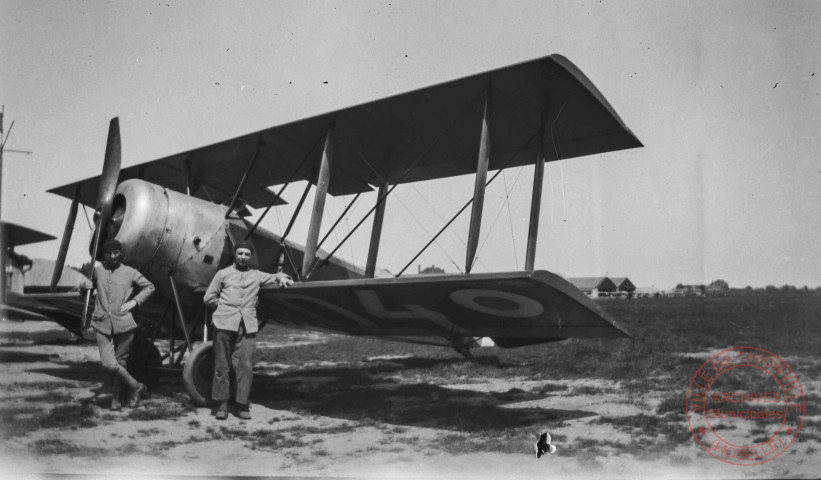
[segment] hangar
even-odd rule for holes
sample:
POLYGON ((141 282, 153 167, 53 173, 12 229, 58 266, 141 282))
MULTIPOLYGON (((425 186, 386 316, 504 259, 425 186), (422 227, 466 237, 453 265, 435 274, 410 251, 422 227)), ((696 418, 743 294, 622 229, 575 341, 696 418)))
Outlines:
POLYGON ((587 295, 593 298, 609 296, 619 290, 618 287, 609 277, 574 277, 566 279, 573 285, 587 295))
POLYGON ((636 286, 626 277, 612 277, 611 279, 617 287, 618 292, 625 292, 629 294, 633 294, 636 290, 636 286))

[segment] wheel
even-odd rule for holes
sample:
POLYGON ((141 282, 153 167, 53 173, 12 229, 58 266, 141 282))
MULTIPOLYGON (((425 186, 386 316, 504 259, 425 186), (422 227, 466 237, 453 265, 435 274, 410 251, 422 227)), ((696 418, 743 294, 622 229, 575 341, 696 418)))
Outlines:
POLYGON ((162 358, 158 349, 152 342, 145 338, 135 338, 131 346, 127 363, 127 370, 136 380, 146 385, 151 390, 155 389, 159 384, 160 377, 159 371, 155 369, 162 366, 162 358))
POLYGON ((189 355, 184 367, 183 374, 183 381, 186 392, 193 402, 200 406, 208 406, 211 402, 211 393, 214 370, 214 364, 213 341, 208 341, 197 346, 189 355))

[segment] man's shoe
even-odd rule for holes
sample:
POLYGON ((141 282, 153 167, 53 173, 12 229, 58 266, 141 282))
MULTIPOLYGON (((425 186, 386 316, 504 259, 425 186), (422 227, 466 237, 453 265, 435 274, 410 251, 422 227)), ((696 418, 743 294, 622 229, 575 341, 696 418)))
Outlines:
POLYGON ((244 420, 250 420, 251 418, 249 409, 249 405, 236 404, 236 415, 239 419, 244 420))
POLYGON ((122 405, 118 394, 114 394, 116 395, 113 395, 112 400, 110 406, 110 410, 114 411, 118 411, 122 409, 122 405))
POLYGON ((228 409, 228 403, 226 400, 225 402, 221 402, 218 410, 215 415, 216 420, 225 420, 227 419, 229 414, 228 409))
POLYGON ((137 388, 133 390, 129 397, 127 405, 130 409, 138 406, 143 394, 147 391, 147 387, 144 383, 139 383, 137 388))

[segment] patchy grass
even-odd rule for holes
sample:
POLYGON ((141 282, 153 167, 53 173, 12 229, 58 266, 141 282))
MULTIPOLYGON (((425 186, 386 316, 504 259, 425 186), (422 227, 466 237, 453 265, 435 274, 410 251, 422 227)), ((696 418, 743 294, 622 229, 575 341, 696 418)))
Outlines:
POLYGON ((821 421, 811 420, 804 420, 797 438, 798 441, 813 441, 821 443, 821 421))
POLYGON ((661 415, 667 415, 669 414, 679 419, 686 419, 686 393, 681 393, 673 396, 669 396, 662 400, 656 409, 656 414, 661 415))
POLYGON ((816 416, 821 415, 821 395, 812 393, 808 394, 805 393, 805 416, 816 416))
POLYGON ((317 361, 340 362, 340 368, 358 367, 373 373, 400 373, 433 382, 461 377, 507 378, 520 376, 532 379, 601 378, 638 382, 632 386, 641 388, 645 392, 659 388, 659 384, 649 379, 671 377, 685 386, 705 359, 675 355, 743 345, 754 345, 780 355, 814 355, 817 351, 816 340, 821 333, 818 315, 821 310, 821 295, 812 294, 748 295, 750 296, 666 299, 603 302, 602 306, 634 335, 634 339, 577 339, 512 349, 474 349, 475 363, 465 361, 455 352, 444 348, 388 342, 365 338, 333 336, 321 348, 289 347, 261 350, 259 360, 294 365, 317 361), (368 361, 368 357, 377 357, 386 355, 404 356, 408 357, 368 361))
POLYGON ((566 443, 559 446, 560 440, 553 438, 551 443, 557 443, 557 448, 561 448, 562 455, 567 456, 585 457, 586 456, 598 457, 609 456, 611 452, 623 450, 626 446, 625 443, 606 440, 602 440, 585 438, 579 438, 571 443, 566 443))
POLYGON ((48 455, 72 453, 79 451, 79 447, 74 444, 61 439, 41 439, 34 442, 29 445, 29 449, 39 455, 48 455))
MULTIPOLYGON (((534 430, 512 429, 507 429, 500 431, 491 431, 466 434, 449 433, 437 436, 428 446, 448 454, 456 455, 480 452, 493 452, 511 454, 533 453, 537 436, 534 430)), ((554 436, 553 441, 565 441, 562 436, 558 434, 558 440, 554 436)))
POLYGON ((58 428, 68 428, 72 429, 81 428, 88 428, 97 425, 97 416, 98 412, 96 408, 88 404, 77 405, 75 404, 58 405, 52 409, 45 416, 36 416, 31 419, 31 425, 35 426, 39 429, 58 428))
POLYGON ((669 417, 663 417, 644 414, 636 414, 638 415, 620 416, 601 416, 590 423, 609 425, 623 432, 631 434, 639 434, 652 437, 660 435, 664 435, 675 438, 690 437, 690 433, 687 425, 678 420, 672 419, 669 417), (685 435, 679 435, 683 431, 685 435))
POLYGON ((74 344, 72 343, 82 344, 83 341, 73 336, 68 330, 55 328, 55 329, 36 331, 11 331, 3 332, 0 336, 0 340, 5 344, 33 343, 54 344, 74 344))
POLYGON ((84 385, 74 382, 62 382, 41 381, 37 382, 15 382, 4 386, 5 393, 15 392, 23 390, 27 391, 36 390, 41 390, 47 392, 53 391, 65 388, 83 388, 84 385))
POLYGON ((87 404, 82 405, 68 404, 55 407, 48 412, 29 416, 5 415, 0 416, 0 430, 9 438, 23 436, 34 431, 44 429, 66 429, 89 428, 97 425, 99 419, 95 407, 87 404))
POLYGON ((95 457, 107 454, 106 450, 102 448, 79 445, 60 439, 52 438, 54 439, 41 439, 34 442, 29 445, 29 451, 40 456, 67 454, 73 457, 95 457))
POLYGON ((342 424, 333 426, 321 427, 306 426, 300 425, 280 430, 280 432, 293 434, 295 437, 300 438, 306 435, 320 434, 324 435, 343 434, 355 432, 357 425, 353 424, 342 424))
POLYGON ((188 403, 179 403, 154 402, 150 403, 144 403, 138 408, 128 410, 124 417, 131 420, 174 420, 184 416, 196 410, 193 406, 188 403))
POLYGON ((43 412, 43 408, 38 406, 30 405, 15 405, 17 406, 12 406, 0 408, 0 418, 9 418, 21 415, 30 415, 43 412))
POLYGON ((235 440, 237 439, 250 442, 251 449, 274 451, 290 448, 302 448, 316 443, 317 441, 309 443, 298 439, 305 434, 288 435, 286 431, 262 429, 251 431, 240 428, 222 426, 218 429, 209 426, 205 431, 210 434, 213 439, 224 440, 235 440))
POLYGON ((40 402, 52 404, 65 403, 72 401, 74 397, 66 392, 62 391, 56 391, 52 390, 41 394, 29 395, 22 397, 21 400, 27 402, 40 402))
POLYGON ((578 386, 576 387, 572 387, 566 395, 572 396, 581 395, 597 395, 614 392, 611 388, 606 387, 590 386, 578 386))

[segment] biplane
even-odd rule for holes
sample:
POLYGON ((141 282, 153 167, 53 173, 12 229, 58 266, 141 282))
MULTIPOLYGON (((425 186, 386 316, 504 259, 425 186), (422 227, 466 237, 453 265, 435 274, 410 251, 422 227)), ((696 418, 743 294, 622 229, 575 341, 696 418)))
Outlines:
MULTIPOLYGON (((138 357, 152 367, 181 368, 187 392, 195 402, 206 404, 210 394, 212 353, 202 294, 217 270, 231 263, 232 244, 245 239, 255 245, 254 266, 267 271, 283 270, 297 281, 289 289, 263 288, 260 293, 259 319, 286 326, 450 347, 468 357, 478 338, 490 338, 503 349, 569 339, 630 336, 608 313, 559 275, 534 269, 544 163, 642 146, 597 88, 573 63, 559 55, 552 55, 280 125, 126 168, 120 168, 120 139, 118 118, 111 119, 102 174, 48 191, 72 200, 51 285, 59 281, 78 208, 81 204, 95 209, 95 232, 90 248, 93 260, 105 239, 116 238, 125 246, 124 262, 140 271, 158 287, 152 301, 137 314, 151 326, 138 357), (377 262, 386 203, 397 185, 469 174, 476 175, 473 194, 459 212, 471 209, 464 273, 435 275, 378 275, 377 262), (486 185, 504 169, 534 164, 535 170, 524 271, 471 274, 476 257, 486 185), (330 231, 320 239, 326 196, 358 195, 376 189, 376 202, 354 229, 358 228, 372 215, 369 249, 365 266, 357 266, 334 255, 350 234, 334 249, 321 249, 330 231), (307 184, 284 232, 274 233, 258 227, 267 212, 283 204, 283 190, 301 180, 307 184), (288 236, 312 187, 314 200, 304 244, 293 241, 288 236), (159 335, 171 337, 169 351, 162 357, 153 344, 159 335), (264 209, 257 222, 248 221, 249 208, 264 209)), ((81 305, 76 293, 53 293, 14 299, 32 309, 56 309, 73 314, 78 329, 89 304, 81 305)))

